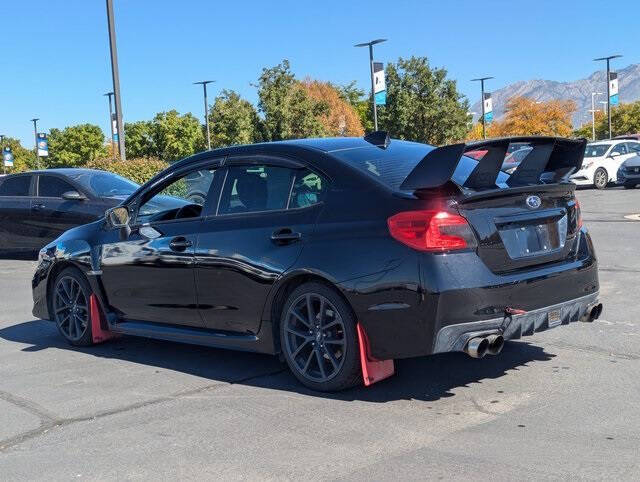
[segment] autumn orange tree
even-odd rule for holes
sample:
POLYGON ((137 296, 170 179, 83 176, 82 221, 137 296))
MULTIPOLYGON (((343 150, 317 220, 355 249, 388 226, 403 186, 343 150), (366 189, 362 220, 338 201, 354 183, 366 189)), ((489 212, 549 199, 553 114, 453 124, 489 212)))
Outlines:
MULTIPOLYGON (((497 137, 523 135, 529 135, 568 136, 572 134, 572 116, 576 109, 575 102, 567 100, 554 100, 539 102, 525 97, 517 96, 508 100, 506 105, 504 118, 493 122, 487 126, 487 137, 497 137)), ((482 131, 481 124, 477 124, 471 131, 467 137, 471 140, 481 138, 482 131)))
POLYGON ((358 115, 353 107, 346 101, 342 97, 337 89, 328 82, 323 82, 306 78, 301 84, 309 97, 319 102, 323 102, 327 105, 327 109, 319 116, 325 135, 332 136, 361 136, 365 133, 358 115))

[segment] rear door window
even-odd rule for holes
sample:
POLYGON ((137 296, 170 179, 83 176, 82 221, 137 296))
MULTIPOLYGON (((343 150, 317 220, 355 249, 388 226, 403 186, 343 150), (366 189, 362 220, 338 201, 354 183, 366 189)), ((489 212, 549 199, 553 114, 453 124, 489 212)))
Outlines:
POLYGON ((29 196, 30 187, 31 181, 32 176, 25 175, 25 176, 10 177, 6 179, 0 183, 0 196, 29 196))
POLYGON ((316 204, 324 200, 324 197, 328 189, 327 181, 324 177, 308 169, 295 170, 295 177, 288 205, 289 209, 302 208, 316 204))
POLYGON ((61 198, 64 193, 71 191, 77 191, 77 189, 70 183, 56 176, 40 175, 38 181, 38 197, 46 197, 61 198))
POLYGON ((286 209, 292 188, 292 184, 295 178, 295 170, 284 167, 261 165, 231 167, 228 169, 218 209, 218 214, 233 214, 270 211, 286 209))

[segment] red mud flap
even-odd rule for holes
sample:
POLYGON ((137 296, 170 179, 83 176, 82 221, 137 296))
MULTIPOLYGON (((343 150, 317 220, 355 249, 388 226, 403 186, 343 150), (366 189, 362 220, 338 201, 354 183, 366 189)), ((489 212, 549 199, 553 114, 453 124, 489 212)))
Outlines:
POLYGON ((119 334, 113 333, 102 328, 102 321, 104 321, 99 307, 97 299, 95 294, 90 294, 90 315, 92 334, 92 341, 94 344, 103 342, 113 338, 119 337, 119 334))
POLYGON ((358 321, 357 326, 357 330, 359 341, 361 366, 364 384, 365 386, 369 386, 391 376, 395 373, 394 363, 394 359, 386 360, 378 360, 370 356, 370 347, 368 338, 364 329, 358 321))

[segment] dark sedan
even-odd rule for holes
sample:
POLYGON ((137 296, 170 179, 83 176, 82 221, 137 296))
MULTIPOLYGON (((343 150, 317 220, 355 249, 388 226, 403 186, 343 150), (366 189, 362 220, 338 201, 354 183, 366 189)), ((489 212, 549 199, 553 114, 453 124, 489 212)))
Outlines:
POLYGON ((112 173, 85 169, 54 169, 10 175, 0 179, 0 253, 35 253, 43 246, 70 228, 94 221, 104 215, 105 210, 119 204, 138 188, 137 184, 112 173))
POLYGON ((634 189, 640 182, 640 154, 632 157, 623 162, 617 172, 617 179, 616 181, 618 185, 623 185, 627 189, 634 189))
POLYGON ((504 341, 580 320, 591 321, 601 314, 596 256, 568 176, 580 167, 587 141, 550 138, 499 139, 440 147, 397 140, 378 132, 363 138, 311 139, 233 147, 197 154, 172 166, 138 189, 102 220, 70 230, 42 250, 33 280, 34 316, 55 321, 61 334, 73 345, 91 345, 119 333, 212 346, 282 355, 296 378, 316 390, 340 390, 360 383, 371 384, 394 373, 394 359, 461 350, 476 358, 500 353, 504 341), (510 143, 527 141, 533 150, 510 176, 500 170, 510 143), (188 185, 195 172, 205 173, 207 182, 202 205, 191 201, 188 185), (186 200, 184 206, 149 209, 163 194, 186 200), (478 161, 463 154, 480 149, 488 152, 478 161))

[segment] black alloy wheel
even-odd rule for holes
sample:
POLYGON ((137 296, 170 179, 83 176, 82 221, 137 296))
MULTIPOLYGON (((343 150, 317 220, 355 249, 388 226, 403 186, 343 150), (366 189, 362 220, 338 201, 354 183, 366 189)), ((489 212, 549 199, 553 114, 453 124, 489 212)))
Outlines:
POLYGON ((54 282, 51 294, 51 303, 54 319, 59 331, 71 344, 83 346, 92 344, 92 336, 90 322, 90 307, 89 302, 91 290, 85 278, 76 269, 70 268, 61 272, 54 282))
POLYGON ((357 338, 354 318, 350 309, 339 295, 329 287, 319 283, 308 283, 301 286, 292 293, 285 306, 280 326, 282 347, 287 362, 294 375, 304 384, 313 389, 323 391, 341 390, 356 385, 361 378, 357 338))

